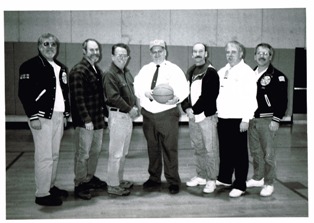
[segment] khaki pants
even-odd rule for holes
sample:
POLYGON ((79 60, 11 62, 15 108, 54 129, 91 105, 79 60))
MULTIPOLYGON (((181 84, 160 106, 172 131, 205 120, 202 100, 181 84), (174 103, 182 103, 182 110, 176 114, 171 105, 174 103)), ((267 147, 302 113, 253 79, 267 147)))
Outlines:
POLYGON ((131 139, 133 124, 133 122, 129 114, 119 112, 115 111, 109 111, 108 128, 109 126, 109 136, 110 140, 109 145, 108 171, 108 178, 107 182, 109 186, 119 186, 123 178, 125 162, 126 155, 128 154, 131 139))
POLYGON ((57 168, 59 159, 59 155, 60 145, 64 130, 63 113, 61 112, 54 112, 51 119, 39 118, 41 125, 41 129, 37 130, 30 128, 32 133, 35 146, 34 162, 35 170, 35 178, 36 188, 35 197, 41 197, 46 196, 50 194, 49 192, 50 188, 54 185, 56 178, 57 168))

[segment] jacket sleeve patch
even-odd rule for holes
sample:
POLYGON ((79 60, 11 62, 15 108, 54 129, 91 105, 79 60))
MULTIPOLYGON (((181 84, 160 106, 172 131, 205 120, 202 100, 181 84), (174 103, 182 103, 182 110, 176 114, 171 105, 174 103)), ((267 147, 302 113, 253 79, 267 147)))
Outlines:
POLYGON ((28 74, 21 74, 20 77, 21 80, 25 79, 29 79, 30 77, 30 75, 28 74))
POLYGON ((285 82, 285 77, 283 76, 279 76, 278 78, 280 82, 285 82))

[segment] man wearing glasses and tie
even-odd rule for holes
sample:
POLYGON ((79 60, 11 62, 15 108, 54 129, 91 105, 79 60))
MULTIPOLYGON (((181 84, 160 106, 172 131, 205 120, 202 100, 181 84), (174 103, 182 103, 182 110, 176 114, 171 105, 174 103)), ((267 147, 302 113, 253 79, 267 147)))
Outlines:
POLYGON ((148 64, 143 66, 136 77, 134 82, 135 94, 138 99, 138 106, 143 116, 143 131, 147 141, 149 161, 148 171, 150 176, 148 180, 143 185, 143 189, 153 189, 160 188, 161 184, 162 164, 164 162, 164 174, 168 184, 169 194, 177 194, 181 188, 179 186, 181 182, 178 169, 178 134, 180 113, 177 104, 181 103, 189 94, 189 87, 184 73, 177 65, 172 63, 166 59, 167 51, 165 41, 156 39, 150 42, 149 50, 152 61, 148 64), (174 93, 174 97, 164 104, 160 103, 153 99, 152 91, 158 84, 169 84, 173 89, 174 93))
POLYGON ((36 190, 35 195, 35 203, 45 206, 58 206, 62 204, 62 197, 68 197, 68 192, 55 186, 57 169, 59 157, 60 144, 67 121, 70 114, 70 109, 68 96, 67 73, 67 67, 55 59, 58 51, 59 41, 53 34, 47 33, 39 37, 37 46, 39 55, 25 62, 20 66, 19 73, 19 88, 18 95, 23 105, 25 112, 28 117, 28 123, 32 133, 35 147, 34 162, 36 190))

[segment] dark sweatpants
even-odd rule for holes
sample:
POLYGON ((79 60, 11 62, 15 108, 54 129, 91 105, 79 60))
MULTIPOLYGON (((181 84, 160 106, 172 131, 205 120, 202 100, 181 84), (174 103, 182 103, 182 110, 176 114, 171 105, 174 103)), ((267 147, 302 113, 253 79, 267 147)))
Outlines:
POLYGON ((232 180, 233 172, 235 173, 235 179, 232 186, 234 188, 244 191, 246 190, 246 183, 248 172, 248 166, 249 168, 248 159, 248 152, 247 135, 247 131, 240 133, 240 127, 241 119, 225 119, 219 118, 218 124, 218 128, 220 161, 220 166, 219 170, 218 181, 229 184, 232 184, 232 180))

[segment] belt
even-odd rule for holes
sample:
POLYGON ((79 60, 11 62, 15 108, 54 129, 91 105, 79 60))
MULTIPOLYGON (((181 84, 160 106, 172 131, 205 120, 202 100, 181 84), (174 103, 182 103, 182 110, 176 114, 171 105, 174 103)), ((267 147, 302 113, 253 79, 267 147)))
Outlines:
POLYGON ((114 111, 124 113, 128 113, 120 110, 121 109, 116 108, 110 108, 110 111, 114 111))

